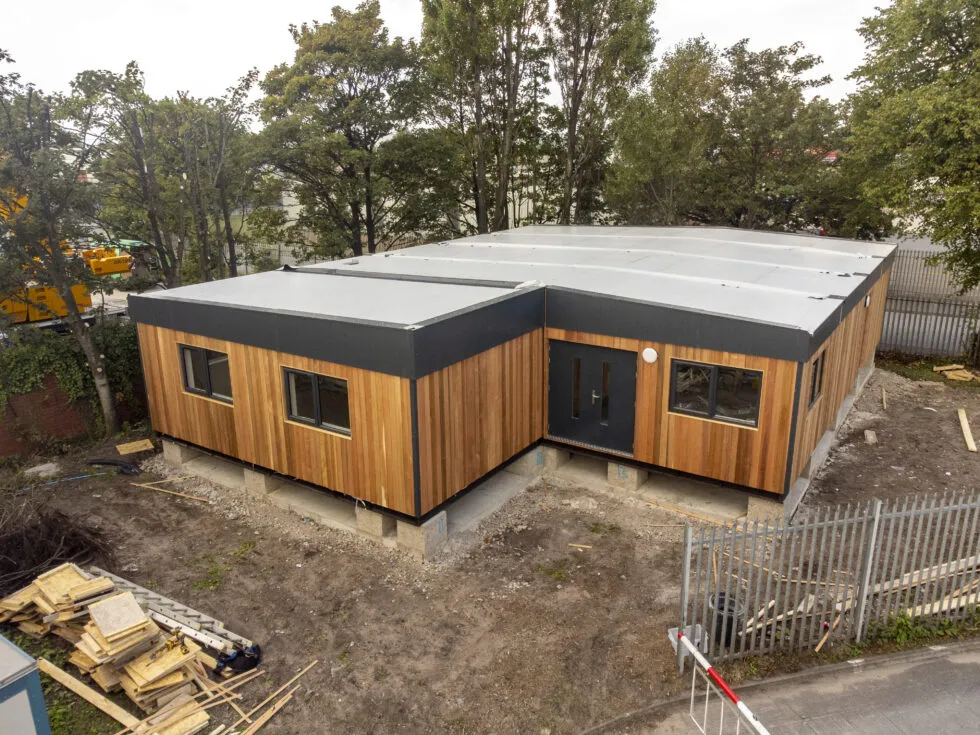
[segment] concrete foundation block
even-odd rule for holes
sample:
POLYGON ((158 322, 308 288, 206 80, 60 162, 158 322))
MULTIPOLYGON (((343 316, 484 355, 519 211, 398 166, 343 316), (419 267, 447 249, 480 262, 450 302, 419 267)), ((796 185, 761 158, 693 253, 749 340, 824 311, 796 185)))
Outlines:
POLYGON ((628 465, 612 462, 607 463, 607 482, 616 487, 632 490, 636 490, 646 482, 648 478, 648 472, 644 470, 628 465))
POLYGON ((281 480, 269 474, 248 468, 244 468, 244 487, 249 494, 258 497, 263 497, 276 490, 282 484, 281 480))
POLYGON ((421 525, 417 525, 397 519, 397 548, 423 561, 430 560, 443 548, 448 539, 448 526, 447 515, 445 511, 441 511, 421 525))
POLYGON ((185 463, 197 457, 202 456, 200 452, 188 446, 165 438, 162 442, 164 460, 175 467, 179 467, 185 463))
POLYGON ((784 504, 778 501, 754 495, 750 495, 748 499, 748 506, 746 519, 749 521, 767 521, 774 522, 783 521, 785 510, 784 504))
POLYGON ((507 471, 529 478, 537 477, 547 471, 556 470, 570 460, 571 454, 553 447, 539 446, 530 450, 515 460, 507 467, 507 471))
POLYGON ((358 504, 355 507, 356 524, 358 531, 371 537, 380 538, 396 533, 396 519, 358 504))

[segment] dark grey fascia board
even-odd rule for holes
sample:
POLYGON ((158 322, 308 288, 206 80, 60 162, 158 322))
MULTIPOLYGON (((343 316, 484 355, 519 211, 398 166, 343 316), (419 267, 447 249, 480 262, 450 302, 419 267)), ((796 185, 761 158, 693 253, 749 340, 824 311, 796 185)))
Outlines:
POLYGON ((797 362, 808 354, 810 334, 803 330, 777 325, 737 320, 721 315, 686 310, 564 288, 548 287, 546 321, 547 327, 607 335, 682 346, 694 347, 797 362))
POLYGON ((129 300, 130 318, 137 322, 246 345, 408 378, 412 377, 414 362, 413 332, 399 325, 329 319, 303 314, 244 308, 223 304, 144 297, 130 295, 129 300))
POLYGON ((130 317, 136 322, 280 352, 412 379, 419 378, 539 328, 544 324, 544 288, 538 287, 504 294, 494 300, 411 327, 400 325, 352 320, 342 320, 297 313, 245 308, 217 303, 136 296, 129 296, 130 317))
POLYGON ((508 293, 489 302, 423 323, 415 332, 415 377, 421 377, 543 327, 545 322, 545 287, 537 286, 508 293))

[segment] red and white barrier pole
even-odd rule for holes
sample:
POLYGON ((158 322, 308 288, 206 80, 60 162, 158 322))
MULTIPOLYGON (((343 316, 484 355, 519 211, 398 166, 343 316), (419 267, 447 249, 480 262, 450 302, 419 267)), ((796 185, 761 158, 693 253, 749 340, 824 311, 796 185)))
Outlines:
POLYGON ((700 666, 705 670, 706 674, 735 706, 753 728, 758 735, 770 735, 769 731, 766 729, 750 709, 738 696, 727 683, 714 669, 710 663, 681 630, 678 634, 679 642, 690 652, 700 666))

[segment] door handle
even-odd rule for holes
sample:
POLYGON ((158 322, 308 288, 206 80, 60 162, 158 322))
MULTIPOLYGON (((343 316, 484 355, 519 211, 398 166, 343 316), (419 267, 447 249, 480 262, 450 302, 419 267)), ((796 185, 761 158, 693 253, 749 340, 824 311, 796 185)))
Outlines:
POLYGON ((591 395, 592 402, 593 406, 600 397, 593 388, 591 395))

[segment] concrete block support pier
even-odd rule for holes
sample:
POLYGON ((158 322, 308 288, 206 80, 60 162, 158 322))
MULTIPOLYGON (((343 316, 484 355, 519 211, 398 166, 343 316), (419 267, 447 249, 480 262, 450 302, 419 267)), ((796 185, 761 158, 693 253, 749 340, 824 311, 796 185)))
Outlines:
POLYGON ((630 465, 626 465, 613 462, 609 462, 607 466, 607 480, 610 485, 630 490, 635 490, 641 487, 648 479, 648 472, 630 465))
POLYGON ((359 532, 375 538, 382 538, 396 534, 396 520, 392 517, 370 509, 360 503, 355 503, 356 526, 359 532))
POLYGON ((173 466, 178 467, 189 461, 201 456, 201 452, 186 445, 165 438, 162 442, 164 460, 173 466))
POLYGON ((244 472, 245 490, 250 494, 257 497, 264 497, 281 486, 283 481, 267 473, 246 468, 244 472))
POLYGON ((443 548, 448 540, 448 519, 445 511, 441 511, 425 522, 417 526, 402 520, 397 520, 397 548, 422 560, 430 560, 443 548))

